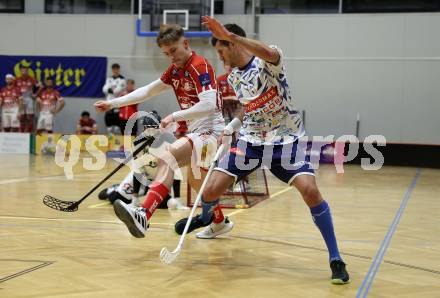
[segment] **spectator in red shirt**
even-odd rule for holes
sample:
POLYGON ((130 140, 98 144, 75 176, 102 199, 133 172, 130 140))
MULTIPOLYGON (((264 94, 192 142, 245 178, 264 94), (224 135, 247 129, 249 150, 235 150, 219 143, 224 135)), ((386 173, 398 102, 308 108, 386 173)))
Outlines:
POLYGON ((78 123, 76 131, 76 134, 96 134, 97 132, 97 125, 95 120, 90 117, 90 113, 86 111, 81 112, 81 117, 78 123))
MULTIPOLYGON (((124 106, 119 108, 119 126, 122 134, 125 134, 124 131, 127 123, 130 117, 138 111, 138 105, 136 104, 132 104, 134 105, 130 105, 124 106)), ((120 93, 118 97, 123 96, 130 93, 135 90, 135 82, 132 78, 127 80, 126 90, 120 93)), ((131 131, 131 135, 136 135, 137 131, 137 123, 136 121, 131 131)))
POLYGON ((20 127, 19 116, 19 112, 23 107, 22 99, 20 91, 14 85, 14 76, 8 73, 5 78, 6 80, 6 86, 0 89, 0 106, 2 110, 2 124, 4 132, 18 132, 20 127))
POLYGON ((43 132, 52 133, 53 129, 54 115, 58 113, 62 110, 65 105, 64 99, 61 96, 58 90, 54 89, 53 85, 53 81, 50 77, 45 80, 45 87, 39 94, 37 98, 37 108, 40 113, 37 124, 37 134, 41 134, 43 132))
POLYGON ((23 99, 23 104, 24 106, 23 113, 20 117, 20 132, 33 132, 33 127, 35 110, 34 105, 35 99, 38 95, 42 88, 41 84, 37 82, 34 78, 29 75, 29 67, 22 64, 20 68, 21 75, 16 78, 14 83, 20 92, 23 99))

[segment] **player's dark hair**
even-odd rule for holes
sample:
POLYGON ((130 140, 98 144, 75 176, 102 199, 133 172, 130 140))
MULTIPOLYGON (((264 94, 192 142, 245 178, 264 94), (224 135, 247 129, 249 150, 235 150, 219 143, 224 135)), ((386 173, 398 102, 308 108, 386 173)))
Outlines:
MULTIPOLYGON (((243 28, 242 29, 239 25, 231 23, 227 23, 229 24, 225 24, 224 26, 228 31, 233 33, 237 35, 242 37, 246 37, 246 33, 243 28)), ((226 46, 230 45, 228 41, 220 40, 214 37, 212 37, 211 42, 212 46, 215 46, 218 41, 223 45, 226 46)))
POLYGON ((130 83, 134 85, 135 83, 136 82, 132 79, 127 79, 127 83, 130 83))
POLYGON ((90 113, 88 111, 84 111, 81 113, 81 117, 87 116, 90 117, 90 113))
POLYGON ((120 69, 120 65, 117 63, 115 63, 111 65, 111 69, 120 69))
POLYGON ((184 36, 184 31, 182 27, 180 25, 176 24, 161 24, 159 32, 156 41, 158 46, 160 47, 163 45, 168 45, 177 41, 183 36, 184 36))

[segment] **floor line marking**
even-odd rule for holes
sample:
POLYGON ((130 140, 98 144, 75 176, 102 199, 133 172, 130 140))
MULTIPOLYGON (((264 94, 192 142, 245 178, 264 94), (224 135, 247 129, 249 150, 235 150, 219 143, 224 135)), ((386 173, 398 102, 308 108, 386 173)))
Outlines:
POLYGON ((246 209, 240 209, 233 211, 230 213, 225 216, 228 216, 229 217, 237 214, 240 213, 244 212, 246 209))
POLYGON ((280 195, 292 189, 292 187, 288 186, 290 187, 287 187, 277 192, 270 196, 270 200, 271 199, 280 195))
POLYGON ((44 263, 32 267, 18 272, 2 278, 0 279, 0 283, 2 283, 8 280, 24 275, 31 272, 42 268, 50 265, 54 263, 55 262, 44 262, 44 263))
MULTIPOLYGON (((3 216, 5 215, 1 216, 0 215, 0 219, 11 219, 32 220, 53 221, 78 222, 89 222, 94 223, 115 224, 122 224, 122 222, 118 221, 95 220, 85 219, 75 219, 57 218, 53 218, 33 217, 11 216, 3 216)), ((170 223, 152 222, 151 225, 159 225, 174 226, 174 224, 170 223)))
POLYGON ((103 202, 96 204, 94 204, 87 207, 89 208, 93 208, 91 209, 98 208, 99 208, 103 206, 112 206, 112 204, 108 201, 104 202, 103 202))
POLYGON ((402 199, 399 208, 396 213, 386 234, 368 271, 357 293, 356 298, 363 298, 367 297, 368 293, 388 248, 394 233, 399 223, 401 217, 404 211, 413 191, 420 176, 421 169, 417 169, 416 173, 412 181, 402 199))

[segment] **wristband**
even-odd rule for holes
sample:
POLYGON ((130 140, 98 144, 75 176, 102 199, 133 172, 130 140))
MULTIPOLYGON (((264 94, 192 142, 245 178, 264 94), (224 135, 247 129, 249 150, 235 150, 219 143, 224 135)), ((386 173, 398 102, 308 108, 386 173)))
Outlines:
POLYGON ((223 131, 224 135, 231 135, 242 126, 242 123, 238 118, 234 118, 224 129, 223 131))

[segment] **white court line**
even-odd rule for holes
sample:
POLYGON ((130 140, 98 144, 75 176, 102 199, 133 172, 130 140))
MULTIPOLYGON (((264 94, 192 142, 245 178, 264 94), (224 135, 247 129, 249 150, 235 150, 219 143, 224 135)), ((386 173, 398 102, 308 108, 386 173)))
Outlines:
MULTIPOLYGON (((268 198, 271 199, 280 195, 290 190, 291 188, 292 187, 287 187, 283 189, 282 190, 275 193, 268 198)), ((232 216, 245 211, 247 209, 239 209, 237 210, 236 210, 226 215, 227 216, 232 216)))
POLYGON ((236 210, 226 215, 227 216, 229 217, 242 212, 246 210, 247 209, 240 209, 236 210))
POLYGON ((93 208, 91 209, 100 208, 109 208, 109 206, 113 206, 112 205, 109 201, 101 203, 100 203, 88 206, 88 208, 93 208), (104 207, 105 206, 106 206, 108 207, 104 207))
MULTIPOLYGON (((0 219, 9 219, 30 220, 36 220, 49 221, 80 222, 85 222, 100 223, 121 224, 123 223, 119 221, 111 221, 99 220, 79 219, 75 219, 55 218, 49 218, 29 217, 9 216, 0 216, 0 219)), ((170 223, 157 223, 153 222, 152 225, 159 225, 174 226, 174 224, 170 223)))
MULTIPOLYGON (((36 177, 30 177, 18 178, 14 179, 0 180, 0 185, 7 184, 22 182, 32 182, 44 180, 58 180, 61 178, 65 177, 65 175, 56 175, 56 176, 36 177)), ((74 175, 76 176, 94 176, 99 174, 101 173, 83 173, 79 174, 74 175)), ((64 180, 68 181, 67 179, 64 180)))
POLYGON ((0 185, 5 184, 13 183, 24 182, 29 181, 30 177, 25 177, 27 178, 22 178, 12 179, 4 180, 0 181, 0 185))
POLYGON ((48 218, 32 217, 12 216, 0 216, 0 219, 12 219, 31 220, 35 220, 52 221, 56 221, 75 222, 86 222, 103 223, 107 223, 118 224, 121 222, 115 221, 103 221, 97 220, 79 219, 75 219, 55 218, 48 218))
MULTIPOLYGON (((30 220, 36 220, 49 221, 72 222, 85 222, 98 223, 123 224, 119 221, 111 221, 99 220, 81 219, 77 219, 55 218, 46 218, 30 217, 8 216, 0 216, 0 219, 7 219, 30 220)), ((285 189, 281 190, 270 196, 271 199, 282 194, 286 192, 292 188, 287 186, 285 189)), ((233 211, 226 216, 232 216, 243 212, 247 209, 240 209, 233 211)), ((103 202, 105 203, 94 204, 96 205, 89 206, 89 208, 97 208, 109 203, 107 202, 103 202)), ((152 225, 175 226, 171 223, 154 223, 153 221, 152 225)), ((89 175, 88 173, 83 175, 89 175)), ((19 180, 18 178, 14 180, 19 180)))
POLYGON ((270 196, 270 200, 271 199, 280 195, 292 189, 293 188, 289 186, 289 187, 284 188, 283 190, 279 191, 274 194, 270 196))
POLYGON ((298 258, 298 256, 294 255, 281 252, 277 251, 272 251, 272 254, 276 254, 283 257, 296 258, 298 258))

